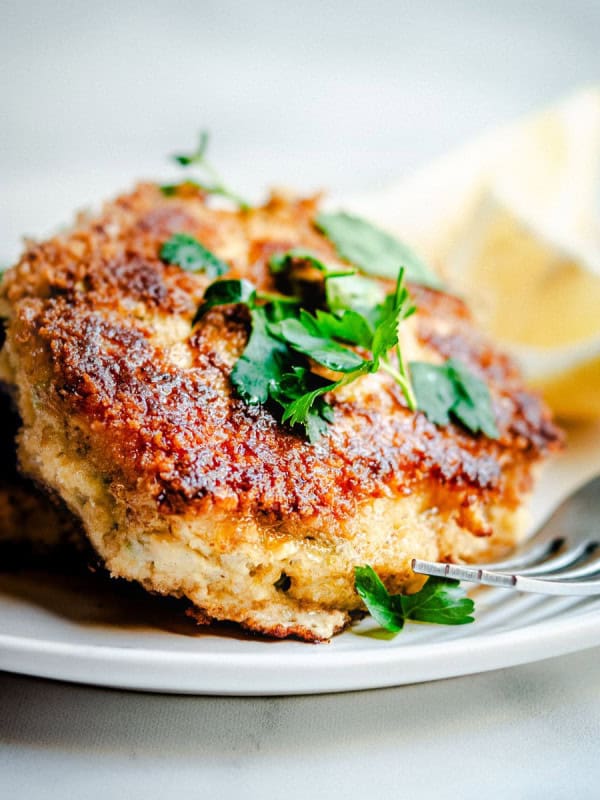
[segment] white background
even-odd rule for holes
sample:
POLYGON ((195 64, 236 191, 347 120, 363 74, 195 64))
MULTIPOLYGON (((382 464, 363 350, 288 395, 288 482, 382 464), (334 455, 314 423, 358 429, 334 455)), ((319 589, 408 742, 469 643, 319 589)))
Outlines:
MULTIPOLYGON (((338 194, 386 184, 479 131, 542 105, 579 85, 600 80, 600 3, 516 0, 412 2, 137 2, 0 2, 0 259, 5 263, 17 253, 20 234, 41 234, 68 220, 72 210, 127 186, 137 177, 171 174, 165 154, 190 148, 200 127, 211 129, 213 157, 231 184, 256 197, 268 183, 289 184, 306 191, 327 186, 338 194)), ((11 676, 0 677, 0 795, 13 798, 202 797, 335 797, 340 796, 573 798, 597 798, 600 699, 598 650, 544 663, 433 684, 342 696, 261 700, 144 696, 66 686, 11 676)))
POLYGON ((340 0, 336 2, 146 0, 0 2, 0 181, 7 190, 0 198, 0 260, 16 256, 19 235, 43 232, 70 218, 72 210, 128 186, 138 176, 172 175, 165 155, 193 147, 199 127, 211 129, 213 160, 240 190, 258 196, 267 184, 284 183, 307 191, 323 187, 339 193, 386 184, 480 131, 545 104, 576 87, 600 79, 600 5, 597 0, 533 2, 526 0, 407 2, 340 0))

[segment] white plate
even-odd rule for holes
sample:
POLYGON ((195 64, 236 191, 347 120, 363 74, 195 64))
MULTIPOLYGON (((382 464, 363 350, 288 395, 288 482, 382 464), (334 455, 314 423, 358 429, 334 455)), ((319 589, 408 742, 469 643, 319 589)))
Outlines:
MULTIPOLYGON (((411 624, 394 639, 384 640, 365 635, 375 629, 369 620, 335 638, 330 644, 318 646, 289 641, 272 642, 215 631, 203 632, 174 612, 169 602, 106 587, 102 582, 90 589, 89 581, 61 581, 42 576, 5 575, 0 578, 0 669, 36 676, 113 687, 162 692, 237 695, 272 695, 322 693, 390 686, 432 680, 504 667, 555 656, 600 644, 600 598, 548 598, 499 590, 478 589, 476 593, 476 622, 470 626, 449 627, 411 624)), ((570 490, 597 471, 600 464, 600 426, 572 430, 569 450, 548 467, 534 499, 533 511, 536 521, 544 517, 570 490)))

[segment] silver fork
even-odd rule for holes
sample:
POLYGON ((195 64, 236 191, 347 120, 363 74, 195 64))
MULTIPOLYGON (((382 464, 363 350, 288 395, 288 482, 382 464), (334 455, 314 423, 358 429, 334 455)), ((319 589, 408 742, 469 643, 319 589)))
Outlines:
POLYGON ((600 475, 585 484, 571 495, 561 504, 532 537, 522 544, 508 559, 480 565, 457 565, 413 559, 412 566, 414 572, 428 575, 451 578, 474 583, 529 592, 552 595, 600 595, 600 551, 596 552, 600 544, 600 475))

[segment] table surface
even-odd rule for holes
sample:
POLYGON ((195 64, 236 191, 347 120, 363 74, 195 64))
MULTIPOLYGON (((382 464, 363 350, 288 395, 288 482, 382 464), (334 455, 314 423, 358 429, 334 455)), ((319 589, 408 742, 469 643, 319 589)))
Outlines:
MULTIPOLYGON (((213 133, 213 154, 236 188, 254 195, 271 182, 312 190, 327 185, 340 193, 382 186, 484 129, 538 107, 600 76, 600 7, 596 0, 577 2, 398 2, 220 2, 107 0, 101 3, 4 2, 0 29, 2 126, 0 132, 0 261, 13 259, 22 233, 41 234, 69 218, 72 209, 127 186, 138 175, 170 174, 162 155, 192 146, 196 130, 206 125, 213 133)), ((159 696, 94 689, 0 674, 0 795, 15 798, 171 797, 176 789, 190 797, 363 797, 372 792, 427 798, 451 793, 462 798, 596 798, 600 699, 599 651, 595 649, 545 662, 441 682, 360 693, 314 697, 249 699, 159 696)))
POLYGON ((131 797, 162 800, 177 794, 191 798, 210 797, 367 797, 371 795, 427 798, 452 795, 465 800, 502 797, 551 800, 596 798, 600 769, 597 747, 600 736, 600 649, 595 649, 535 664, 439 682, 339 695, 257 699, 148 695, 88 688, 0 674, 0 785, 6 798, 94 798, 131 797))

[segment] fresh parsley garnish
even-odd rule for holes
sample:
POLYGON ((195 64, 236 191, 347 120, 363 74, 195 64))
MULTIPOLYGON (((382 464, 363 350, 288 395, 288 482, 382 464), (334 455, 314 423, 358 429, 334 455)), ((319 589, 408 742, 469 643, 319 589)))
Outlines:
POLYGON ((327 276, 325 283, 327 306, 331 312, 342 312, 348 308, 367 315, 384 301, 385 293, 381 285, 374 280, 360 275, 341 275, 337 274, 327 276))
POLYGON ((275 253, 269 260, 269 266, 272 273, 277 274, 285 272, 292 268, 296 263, 307 264, 315 268, 322 272, 327 272, 328 268, 320 258, 310 251, 300 248, 294 248, 280 253, 275 253))
POLYGON ((250 306, 251 330, 248 342, 242 354, 234 366, 231 376, 232 383, 240 397, 250 404, 265 404, 278 389, 282 379, 288 359, 288 347, 269 333, 269 306, 250 306))
POLYGON ((391 595, 377 574, 370 565, 355 567, 355 588, 371 615, 379 625, 388 631, 397 632, 403 629, 406 620, 410 620, 449 625, 469 624, 473 622, 474 604, 456 580, 434 577, 429 577, 420 591, 412 594, 391 595))
MULTIPOLYGON (((250 205, 236 193, 226 187, 219 175, 206 158, 209 140, 209 134, 205 130, 200 133, 198 146, 191 154, 179 154, 172 157, 176 164, 185 168, 194 168, 200 172, 200 176, 192 180, 183 182, 210 194, 222 196, 234 202, 243 210, 248 210, 250 205)), ((176 193, 181 184, 167 184, 160 187, 163 194, 168 196, 176 193)))
POLYGON ((219 277, 229 270, 229 266, 205 247, 193 236, 183 233, 176 233, 162 245, 159 258, 169 264, 175 264, 188 271, 196 272, 203 271, 210 277, 219 277))
POLYGON ((385 231, 359 217, 343 212, 330 213, 320 212, 315 221, 317 227, 334 245, 340 257, 357 267, 365 273, 384 278, 395 278, 400 264, 405 268, 406 276, 409 281, 437 288, 441 286, 440 280, 425 262, 409 247, 385 231))
POLYGON ((207 288, 203 298, 203 302, 198 308, 192 322, 193 327, 212 307, 231 304, 246 303, 253 307, 256 296, 256 289, 249 281, 242 279, 240 280, 222 280, 214 282, 207 288))
POLYGON ((269 294, 257 292, 254 286, 247 280, 224 280, 210 284, 192 322, 193 326, 213 307, 240 303, 246 305, 249 313, 251 326, 249 339, 242 354, 234 366, 231 376, 232 382, 239 396, 249 404, 264 404, 273 399, 273 394, 279 396, 281 382, 290 362, 290 350, 285 344, 271 334, 269 328, 297 312, 296 302, 292 299, 282 298, 269 294))
MULTIPOLYGON (((333 410, 323 396, 381 369, 391 375, 401 388, 409 408, 422 410, 435 425, 448 425, 452 417, 476 435, 480 430, 490 438, 499 438, 490 393, 487 385, 456 358, 440 365, 412 361, 407 368, 399 342, 398 326, 416 311, 404 283, 404 272, 400 270, 395 291, 382 302, 361 311, 351 308, 339 309, 335 312, 317 309, 313 313, 302 308, 296 298, 258 292, 247 280, 221 280, 210 285, 193 320, 195 325, 211 307, 241 303, 247 306, 251 325, 248 343, 232 370, 231 379, 237 394, 249 404, 269 404, 280 409, 280 420, 292 427, 301 426, 310 442, 315 442, 327 429, 327 424, 333 421, 333 410), (311 360, 337 374, 331 380, 318 375, 310 369, 311 360), (389 356, 393 349, 396 356, 394 363, 389 356)), ((331 284, 348 278, 331 278, 331 284)))
POLYGON ((333 409, 324 399, 325 394, 338 387, 343 381, 331 382, 312 372, 308 368, 291 364, 288 371, 283 373, 279 382, 271 387, 271 395, 273 399, 282 409, 281 422, 289 424, 292 428, 298 425, 303 428, 309 441, 313 443, 326 433, 328 425, 332 423, 334 419, 333 409))
POLYGON ((400 323, 416 312, 404 283, 404 271, 399 271, 395 292, 387 297, 378 310, 378 318, 375 325, 366 317, 352 310, 348 310, 338 317, 330 313, 317 311, 314 316, 302 309, 298 317, 270 327, 270 332, 283 341, 293 350, 332 370, 344 374, 341 379, 309 391, 292 401, 284 413, 284 421, 289 420, 294 424, 304 425, 313 405, 325 392, 335 390, 352 382, 365 374, 377 372, 381 368, 390 374, 401 388, 410 409, 415 410, 415 399, 399 343, 398 330, 400 323), (371 357, 365 357, 339 344, 335 339, 340 339, 354 345, 359 345, 371 351, 371 357), (389 357, 389 350, 396 349, 397 364, 393 365, 389 357))
POLYGON ((173 160, 181 166, 186 167, 194 165, 199 165, 211 171, 210 167, 206 159, 206 154, 209 142, 209 136, 208 131, 202 130, 200 133, 197 149, 190 154, 180 155, 174 155, 173 160))
POLYGON ((213 306, 243 302, 249 310, 251 329, 247 345, 234 367, 231 376, 232 383, 239 396, 249 404, 270 403, 281 409, 281 421, 293 427, 300 426, 312 443, 327 430, 327 423, 333 422, 333 410, 325 400, 324 395, 354 381, 363 375, 383 369, 393 376, 402 389, 409 407, 415 409, 414 399, 408 375, 399 345, 398 328, 401 322, 413 314, 415 310, 403 281, 404 273, 400 270, 395 291, 366 316, 350 308, 334 313, 319 309, 313 314, 300 307, 295 299, 257 292, 248 281, 219 281, 208 287, 204 300, 194 319, 194 324, 213 306), (316 374, 310 368, 310 360, 342 376, 331 381, 316 374), (390 358, 390 351, 396 349, 396 365, 390 358), (368 351, 364 355, 352 350, 352 346, 368 351))
POLYGON ((277 253, 272 256, 269 261, 269 266, 273 274, 278 274, 291 271, 296 267, 310 266, 316 269, 326 277, 340 277, 354 275, 356 269, 352 268, 348 269, 331 268, 318 256, 310 250, 299 248, 293 248, 282 253, 277 253))
POLYGON ((368 374, 383 370, 400 386, 409 409, 423 411, 434 424, 447 425, 452 417, 474 433, 482 431, 491 438, 498 438, 490 394, 487 386, 460 361, 453 359, 442 365, 413 362, 407 367, 399 340, 399 325, 417 311, 404 284, 404 268, 398 272, 395 291, 384 298, 379 284, 365 276, 330 274, 328 267, 310 251, 295 249, 271 257, 270 266, 277 276, 302 264, 318 269, 325 284, 324 302, 328 308, 305 309, 300 298, 258 291, 247 280, 221 280, 210 285, 193 321, 195 325, 213 306, 242 303, 247 307, 250 320, 250 334, 246 347, 233 368, 231 380, 238 395, 249 404, 268 404, 281 421, 293 428, 300 427, 311 442, 316 442, 333 420, 333 409, 324 397, 368 374), (315 373, 311 367, 312 361, 334 373, 329 379, 315 373))
POLYGON ((290 318, 284 320, 269 327, 270 333, 284 342, 295 351, 311 358, 318 363, 335 372, 351 373, 363 366, 365 360, 354 351, 337 343, 326 328, 324 336, 323 329, 319 324, 318 320, 306 311, 302 310, 298 319, 290 318))
POLYGON ((430 421, 437 425, 448 425, 452 416, 474 434, 481 431, 490 438, 496 439, 499 435, 495 420, 491 397, 488 387, 482 380, 472 373, 464 363, 457 359, 451 359, 441 366, 422 362, 412 362, 409 367, 418 408, 424 411, 430 421))
POLYGON ((360 346, 366 349, 370 349, 373 343, 374 329, 370 318, 356 311, 349 309, 333 313, 317 309, 313 316, 301 312, 301 317, 306 329, 314 335, 330 339, 337 339, 352 345, 360 346))

